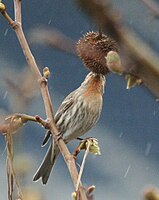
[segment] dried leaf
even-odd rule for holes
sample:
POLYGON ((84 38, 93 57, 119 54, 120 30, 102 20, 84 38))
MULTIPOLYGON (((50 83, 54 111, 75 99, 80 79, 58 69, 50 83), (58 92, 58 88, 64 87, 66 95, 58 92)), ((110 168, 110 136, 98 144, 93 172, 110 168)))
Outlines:
POLYGON ((131 89, 131 88, 136 86, 137 85, 141 85, 142 84, 142 80, 139 78, 133 75, 129 74, 128 73, 125 77, 127 81, 127 85, 126 89, 131 89))
POLYGON ((97 155, 101 155, 100 148, 98 144, 98 140, 95 138, 88 138, 86 139, 81 141, 78 147, 77 148, 79 152, 82 150, 86 150, 88 146, 88 143, 90 145, 89 150, 90 153, 97 155))
POLYGON ((98 143, 97 139, 93 138, 92 137, 90 145, 89 152, 96 155, 101 155, 100 148, 98 144, 98 143))

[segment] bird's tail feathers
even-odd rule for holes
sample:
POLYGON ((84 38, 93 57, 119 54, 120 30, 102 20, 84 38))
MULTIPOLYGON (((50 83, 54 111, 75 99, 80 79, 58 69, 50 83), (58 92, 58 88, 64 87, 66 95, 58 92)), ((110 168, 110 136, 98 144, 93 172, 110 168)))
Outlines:
POLYGON ((44 139, 41 146, 43 147, 44 146, 47 144, 51 136, 51 132, 49 131, 47 131, 44 137, 44 139))
POLYGON ((41 164, 39 168, 35 174, 33 178, 33 181, 37 181, 38 179, 42 178, 42 183, 45 184, 47 183, 49 177, 56 160, 56 159, 59 154, 59 152, 60 152, 58 147, 54 141, 52 141, 50 146, 41 164))

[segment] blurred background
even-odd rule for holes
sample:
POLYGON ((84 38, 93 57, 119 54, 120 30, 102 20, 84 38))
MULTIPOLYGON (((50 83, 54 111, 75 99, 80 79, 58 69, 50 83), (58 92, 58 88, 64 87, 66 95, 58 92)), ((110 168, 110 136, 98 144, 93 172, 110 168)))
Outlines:
MULTIPOLYGON (((95 199, 103 199, 120 200, 127 199, 132 200, 143 199, 143 191, 150 186, 159 186, 159 112, 158 102, 152 90, 147 89, 144 85, 135 87, 129 90, 126 89, 126 82, 123 77, 111 73, 107 78, 107 83, 105 88, 104 103, 102 114, 97 126, 92 129, 85 137, 92 136, 98 138, 102 156, 97 156, 89 155, 87 159, 86 165, 82 179, 85 186, 95 185, 95 199)), ((88 71, 83 65, 80 59, 76 56, 74 49, 74 43, 88 31, 98 31, 100 22, 90 15, 95 1, 103 6, 107 5, 108 10, 121 25, 120 28, 126 27, 151 48, 158 56, 159 48, 159 19, 156 12, 142 0, 109 0, 98 1, 90 0, 86 1, 89 5, 86 10, 83 1, 48 0, 43 2, 39 1, 28 1, 22 2, 23 23, 23 27, 32 51, 41 70, 46 66, 50 67, 51 75, 49 82, 49 86, 55 112, 65 96, 80 85, 88 71)), ((38 90, 34 79, 27 68, 26 62, 16 36, 2 16, 0 18, 0 113, 2 117, 15 112, 26 113, 32 115, 38 115, 45 119, 43 102, 38 90)), ((32 193, 31 197, 26 198, 36 200, 41 199, 45 200, 54 199, 71 199, 71 194, 74 190, 72 183, 63 159, 59 158, 47 185, 43 186, 40 181, 36 183, 32 182, 32 178, 42 160, 47 148, 41 148, 41 144, 45 133, 44 129, 38 125, 30 122, 16 134, 14 138, 15 154, 15 165, 17 169, 21 184, 27 194, 32 193)), ((1 199, 7 199, 7 182, 5 162, 6 157, 5 144, 5 139, 1 135, 0 140, 0 193, 1 199)), ((109 25, 103 29, 106 34, 116 39, 121 45, 121 41, 109 25)), ((4 1, 11 16, 13 16, 13 4, 9 1, 4 1)), ((77 140, 67 145, 72 152, 78 144, 77 140)), ((131 61, 131 52, 127 49, 127 56, 131 61)), ((82 152, 77 161, 80 165, 83 154, 82 152)), ((125 52, 123 58, 121 53, 122 62, 127 64, 124 59, 125 52)), ((159 1, 152 1, 159 6, 159 1)), ((144 64, 140 61, 140 65, 144 64)))

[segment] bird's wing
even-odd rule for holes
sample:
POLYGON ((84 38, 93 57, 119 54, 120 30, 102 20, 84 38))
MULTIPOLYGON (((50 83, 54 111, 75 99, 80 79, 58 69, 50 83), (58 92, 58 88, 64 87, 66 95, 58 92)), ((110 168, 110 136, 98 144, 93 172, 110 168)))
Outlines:
POLYGON ((74 101, 74 97, 73 97, 77 90, 76 88, 76 90, 70 93, 63 101, 59 107, 55 115, 55 124, 57 122, 63 113, 64 113, 73 105, 74 101))
MULTIPOLYGON (((72 106, 74 102, 74 98, 73 97, 77 89, 76 90, 70 93, 63 101, 59 107, 55 115, 55 123, 59 120, 62 114, 66 112, 69 107, 71 107, 71 104, 72 106)), ((51 134, 51 132, 49 131, 47 131, 44 138, 42 145, 42 147, 46 145, 48 142, 50 138, 51 134)))

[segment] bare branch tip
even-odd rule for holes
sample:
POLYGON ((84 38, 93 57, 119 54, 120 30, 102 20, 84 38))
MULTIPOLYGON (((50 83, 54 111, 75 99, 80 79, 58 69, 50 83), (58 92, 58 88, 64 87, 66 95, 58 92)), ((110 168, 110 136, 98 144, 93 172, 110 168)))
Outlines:
POLYGON ((35 115, 35 118, 38 122, 40 118, 38 115, 35 115))
POLYGON ((40 116, 36 115, 35 117, 36 121, 44 127, 46 128, 44 129, 49 129, 49 124, 48 120, 43 120, 40 116))

